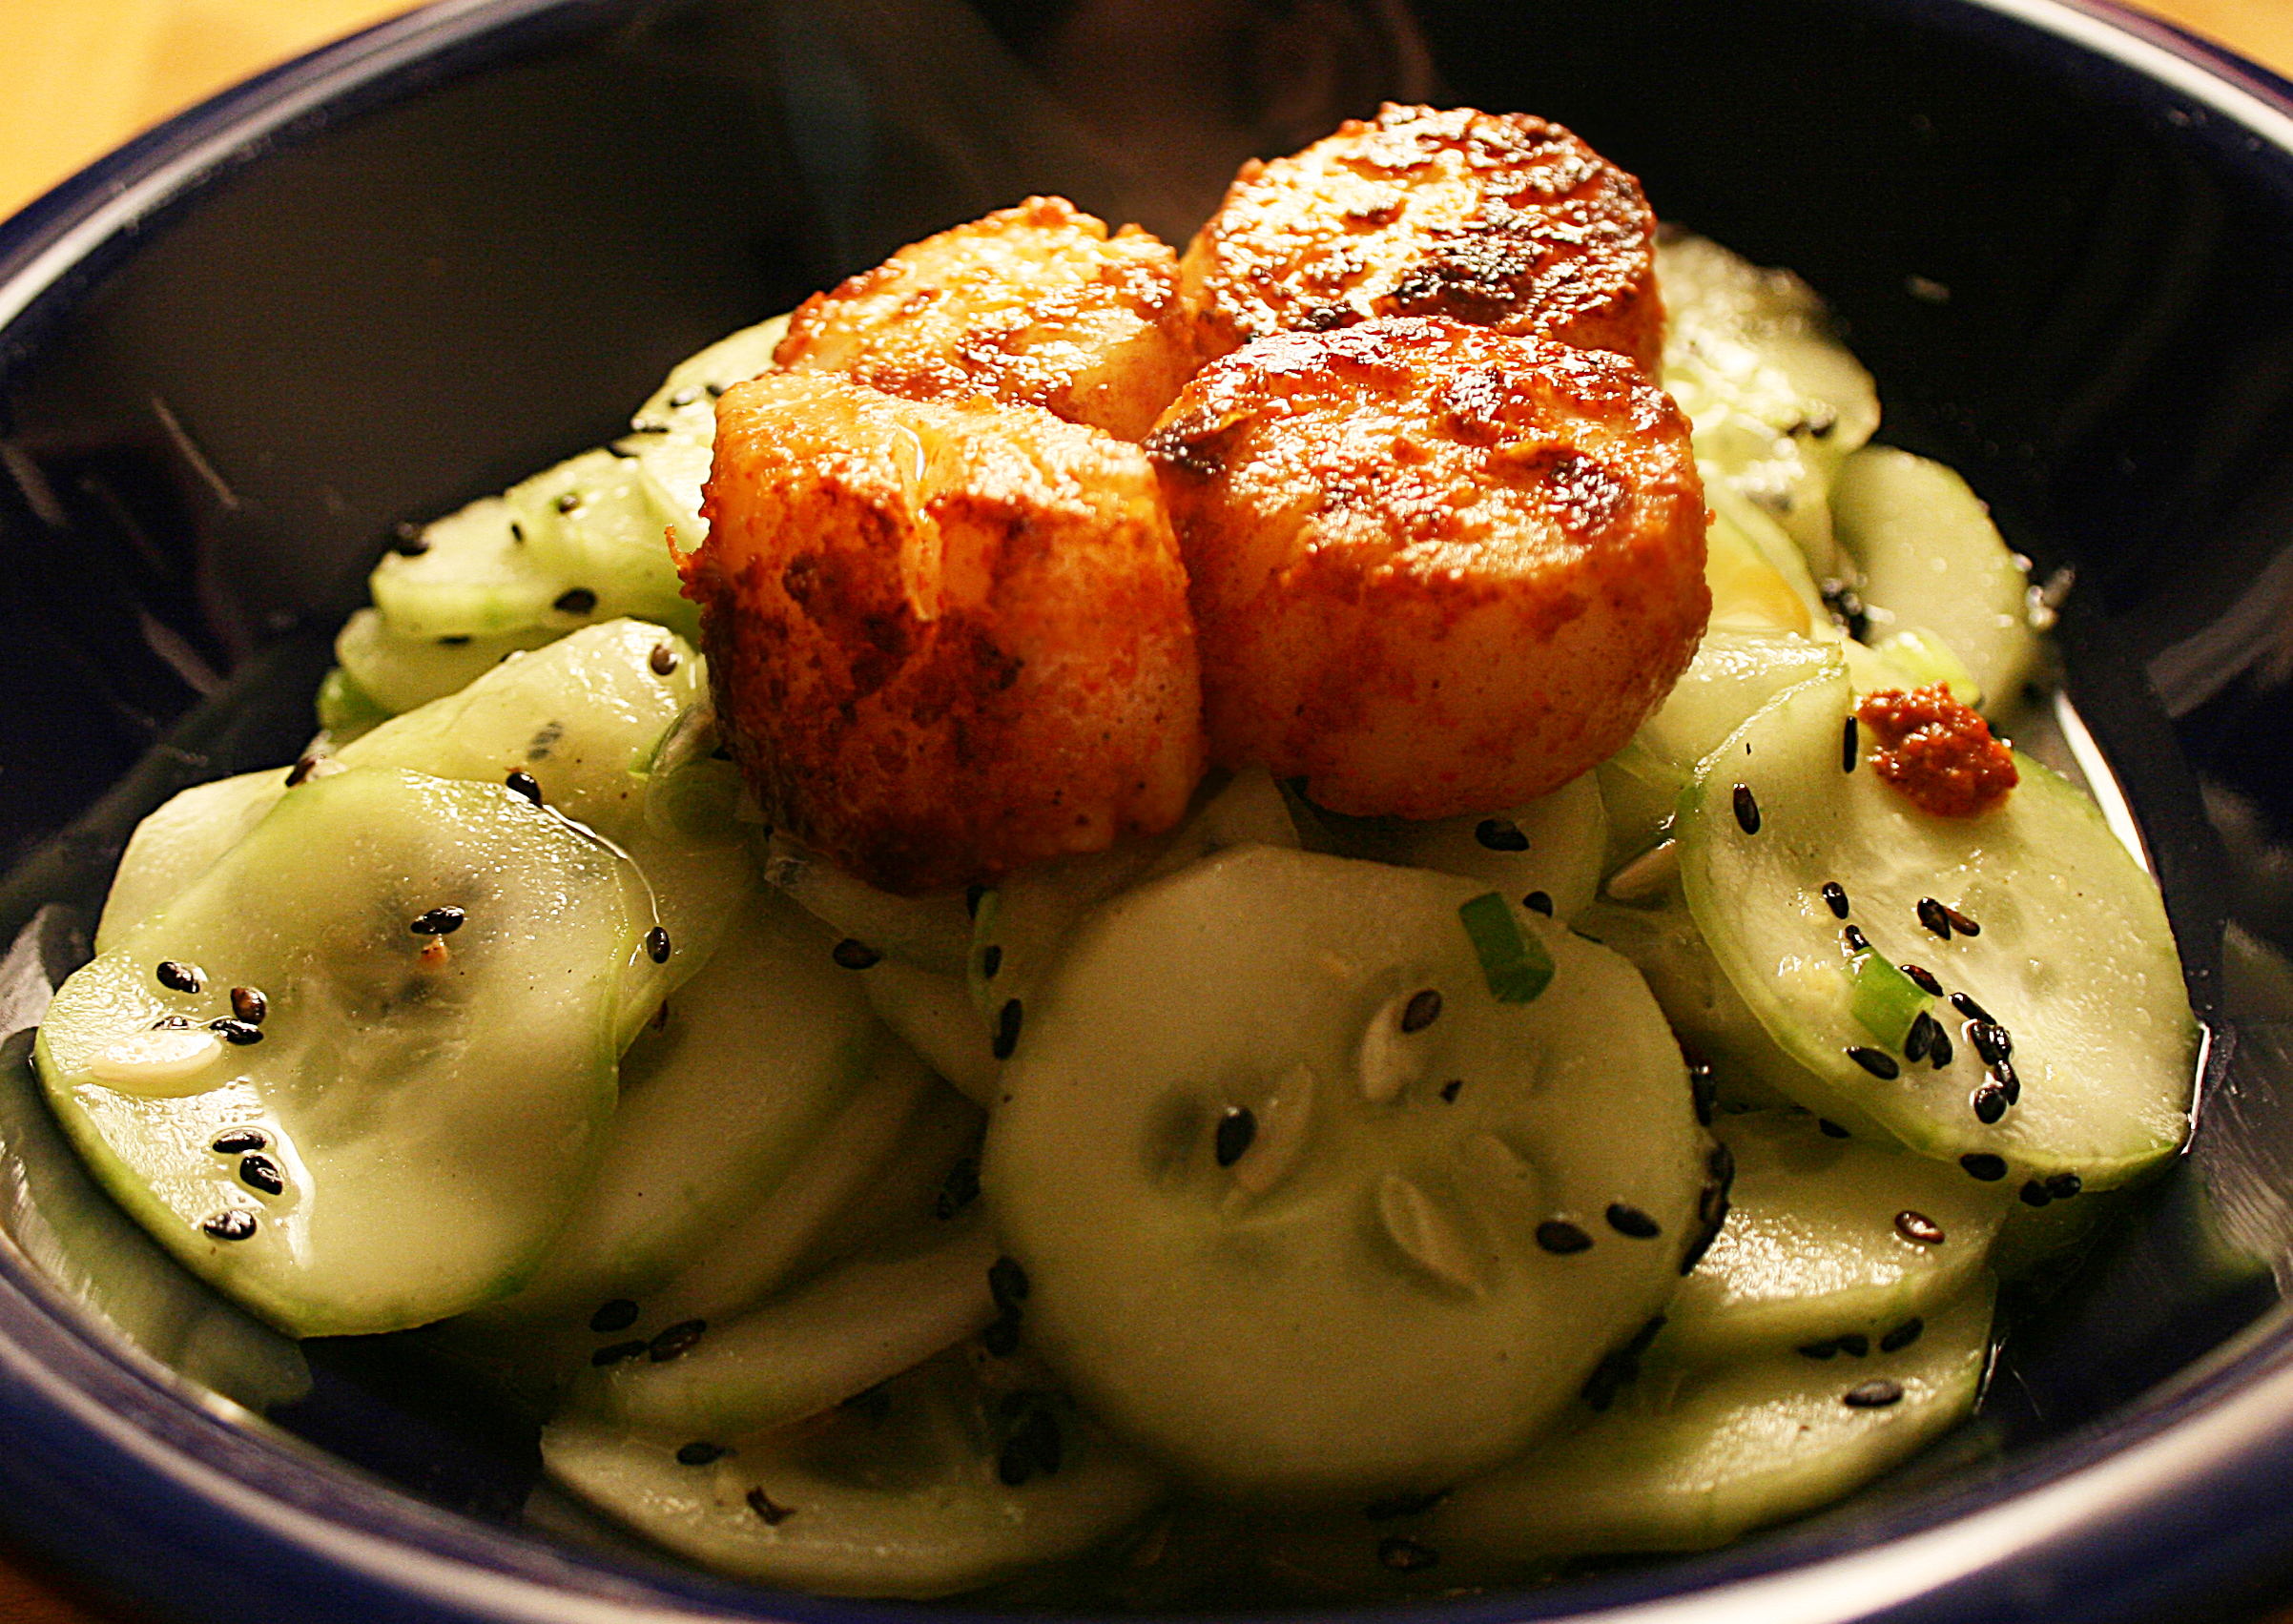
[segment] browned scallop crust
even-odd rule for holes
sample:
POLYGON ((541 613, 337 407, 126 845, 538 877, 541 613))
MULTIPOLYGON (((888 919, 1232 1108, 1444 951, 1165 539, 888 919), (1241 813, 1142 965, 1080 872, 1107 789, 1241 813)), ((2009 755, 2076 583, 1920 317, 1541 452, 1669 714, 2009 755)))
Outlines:
POLYGON ((1219 212, 1198 233, 1182 261, 1183 291, 1198 317, 1206 357, 1274 332, 1328 330, 1383 315, 1441 316, 1516 335, 1538 335, 1632 357, 1653 379, 1661 361, 1663 318, 1652 259, 1655 218, 1637 182, 1562 127, 1532 116, 1387 104, 1374 122, 1349 121, 1332 135, 1290 157, 1244 166, 1219 212))
POLYGON ((702 605, 702 640, 736 758, 773 822, 875 885, 910 894, 987 877, 1025 862, 1105 847, 1124 832, 1157 833, 1177 821, 1203 768, 1199 679, 1183 567, 1151 466, 1140 448, 1029 406, 904 401, 838 377, 769 374, 721 398, 704 546, 683 562, 687 594, 702 605))
POLYGON ((1149 438, 1190 573, 1212 760, 1227 767, 1260 761, 1279 776, 1306 775, 1312 799, 1339 812, 1429 818, 1508 807, 1555 788, 1619 750, 1687 664, 1707 619, 1702 489, 1681 410, 1621 357, 1437 319, 1389 317, 1329 334, 1291 334, 1259 340, 1204 368, 1149 438))
POLYGON ((914 399, 953 399, 978 395, 1041 406, 1063 418, 1135 441, 1143 437, 1198 363, 1171 248, 1133 225, 1115 232, 1062 198, 1038 196, 901 249, 881 264, 803 302, 775 354, 775 365, 787 370, 846 373, 887 392, 914 399))

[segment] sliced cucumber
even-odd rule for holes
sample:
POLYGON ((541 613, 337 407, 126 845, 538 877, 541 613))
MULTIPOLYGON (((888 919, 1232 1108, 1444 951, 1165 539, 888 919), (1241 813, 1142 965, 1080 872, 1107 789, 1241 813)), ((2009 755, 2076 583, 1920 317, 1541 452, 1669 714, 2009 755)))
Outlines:
POLYGON ((712 1324, 690 1349, 667 1360, 630 1359, 598 1371, 574 1394, 574 1407, 628 1427, 698 1438, 775 1429, 834 1407, 985 1329, 998 1316, 987 1275, 1000 1251, 977 1208, 946 1223, 931 1221, 835 1266, 789 1294, 725 1324, 712 1324))
POLYGON ((665 625, 688 636, 698 635, 697 606, 682 597, 680 578, 667 541, 667 524, 651 503, 636 459, 602 449, 584 453, 518 484, 506 493, 535 565, 568 584, 553 611, 578 620, 633 616, 665 625))
POLYGON ((117 945, 126 931, 150 916, 215 863, 258 823, 287 791, 288 769, 268 769, 191 787, 176 794, 139 822, 121 855, 94 937, 94 950, 102 955, 117 945))
POLYGON ((365 691, 347 670, 339 666, 328 670, 320 682, 314 708, 320 731, 331 745, 349 741, 370 730, 392 714, 389 709, 365 691))
POLYGON ((926 970, 959 976, 963 974, 973 930, 972 910, 976 903, 959 893, 906 898, 876 890, 775 831, 769 838, 763 863, 763 876, 835 931, 882 956, 904 960, 926 970))
POLYGON ((335 650, 338 661, 358 688, 388 714, 402 713, 455 692, 487 672, 510 653, 541 647, 560 634, 554 629, 535 627, 487 636, 445 639, 411 637, 396 631, 372 607, 354 612, 336 638, 335 650))
POLYGON ((769 1196, 871 1073, 889 1037, 873 1018, 850 973, 833 964, 827 933, 783 898, 771 894, 751 898, 709 961, 677 994, 662 1029, 642 1034, 624 1058, 620 1099, 600 1161, 568 1223, 524 1290, 484 1312, 491 1323, 514 1324, 589 1314, 609 1299, 647 1297, 715 1243, 724 1226, 769 1196))
POLYGON ((2021 783, 2000 805, 1973 819, 1940 818, 1922 812, 1866 764, 1843 771, 1843 730, 1851 700, 1846 676, 1832 674, 1780 694, 1713 756, 1682 803, 1680 856, 1687 902, 1721 968, 1780 1045, 1806 1069, 1804 1106, 1838 1120, 1873 1120, 1913 1150, 1943 1159, 1996 1154, 2030 1177, 2073 1173, 2096 1189, 2121 1183, 2177 1149, 2186 1136, 2197 1033, 2158 890, 2082 794, 2037 763, 2017 756, 2021 783), (2005 1026, 2017 1101, 1987 1124, 1971 1102, 1986 1070, 1961 1012, 1921 996, 1891 965, 1913 960, 2005 1026), (1922 1012, 1950 1038, 1949 1064, 1906 1059, 1896 1029, 1922 1012), (1876 1026, 1858 1017, 1858 968, 1909 992, 1876 1026), (1973 919, 1981 934, 1940 936, 1921 923, 1921 902, 1973 919), (1862 932, 1873 954, 1851 962, 1842 943, 1848 924, 1862 932), (1849 914, 1836 918, 1821 892, 1831 881, 1844 888, 1849 914))
POLYGON ((1839 541, 1861 569, 1863 597, 1875 639, 1891 632, 1924 630, 1938 637, 1965 667, 1993 705, 2013 703, 2035 667, 2039 644, 2028 621, 2028 568, 2005 544, 1984 505, 1959 475, 1942 464, 1890 447, 1866 447, 1848 460, 1839 471, 1831 501, 1839 541))
POLYGON ((506 662, 460 691, 389 722, 339 752, 343 764, 402 766, 443 776, 503 782, 511 771, 530 776, 547 808, 589 827, 628 853, 649 884, 669 952, 664 959, 638 953, 623 1012, 625 1043, 684 977, 699 968, 754 887, 754 869, 742 844, 743 829, 730 820, 717 829, 659 833, 647 812, 647 783, 640 771, 651 762, 661 738, 705 693, 705 671, 688 645, 657 625, 625 619, 591 627, 506 662))
POLYGON ((1788 271, 1761 269, 1707 239, 1682 233, 1659 245, 1656 267, 1668 319, 1662 381, 1691 418, 1696 457, 1717 477, 1706 482, 1736 489, 1783 520, 1817 571, 1834 574, 1823 500, 1841 460, 1870 438, 1880 419, 1873 379, 1836 338, 1820 298, 1788 271))
POLYGON ((433 640, 448 636, 493 636, 535 627, 570 628, 582 622, 555 611, 554 603, 573 585, 534 559, 514 507, 504 497, 488 495, 423 527, 419 551, 396 550, 385 555, 369 576, 369 594, 385 623, 402 638, 433 640))
POLYGON ((1001 1062, 993 1053, 991 1035, 983 1024, 970 989, 960 976, 925 970, 899 958, 884 958, 860 974, 861 988, 878 1016, 942 1078, 980 1106, 993 1106, 1000 1083, 1001 1062))
POLYGON ((1980 1279, 1970 1292, 1930 1318, 1910 1345, 1859 1359, 1814 1361, 1793 1352, 1705 1368, 1656 1363, 1619 1391, 1613 1405, 1513 1466, 1463 1486, 1408 1532, 1455 1571, 1489 1573, 1553 1555, 1684 1551, 1709 1548, 1827 1504, 1912 1454, 1973 1409, 1987 1367, 1992 1289, 1980 1279))
POLYGON ((1006 1244, 1033 1284, 1023 1305, 1026 1336, 1097 1412, 1206 1486, 1305 1495, 1441 1486, 1520 1449, 1574 1391, 1601 1354, 1662 1306, 1704 1230, 1698 1203, 1715 1201, 1676 1042, 1636 974, 1617 956, 1455 876, 1250 845, 1216 855, 1109 903, 1084 924, 1038 1001, 1024 1012, 983 1157, 982 1180, 1006 1244))
POLYGON ((710 472, 715 430, 715 400, 725 389, 773 368, 772 355, 787 328, 788 315, 782 315, 727 337, 679 364, 632 419, 633 432, 617 448, 635 457, 647 497, 658 522, 669 527, 679 551, 696 551, 709 532, 701 508, 703 488, 710 472))
POLYGON ((1536 801, 1489 814, 1421 822, 1394 818, 1325 818, 1353 856, 1457 875, 1496 890, 1518 903, 1536 895, 1535 911, 1566 923, 1590 902, 1599 880, 1608 837, 1607 817, 1596 777, 1588 772, 1536 801))
POLYGON ((1844 1362, 1965 1294, 1980 1273, 2014 1195, 2006 1185, 1970 1180, 1958 1168, 1827 1131, 1805 1113, 1768 1111, 1721 1116, 1712 1130, 1732 1152, 1736 1172, 1727 1222, 1668 1305, 1662 1347, 1670 1356, 1699 1364, 1797 1347, 1842 1350, 1844 1362))
POLYGON ((1146 1514, 1163 1493, 1158 1479, 1069 1404, 1053 1394, 990 1383, 969 1350, 959 1349, 883 1385, 870 1399, 781 1432, 712 1440, 635 1433, 588 1420, 559 1419, 543 1433, 543 1459, 551 1475, 657 1542, 719 1573, 822 1593, 928 1598, 974 1588, 1035 1565, 1078 1555, 1146 1514))
POLYGON ((74 1143, 123 1205, 190 1267, 273 1323, 299 1334, 367 1333, 424 1324, 514 1290, 562 1223, 593 1161, 614 1104, 613 1034, 620 968, 637 940, 625 860, 506 789, 366 769, 306 781, 204 874, 60 988, 41 1030, 37 1054, 48 1093, 74 1143), (259 1024, 217 1033, 204 1023, 234 1016, 233 988, 258 990, 268 1006, 259 1024), (211 1148, 226 1131, 261 1136, 233 1150, 211 1148), (449 935, 409 929, 456 917, 449 935))

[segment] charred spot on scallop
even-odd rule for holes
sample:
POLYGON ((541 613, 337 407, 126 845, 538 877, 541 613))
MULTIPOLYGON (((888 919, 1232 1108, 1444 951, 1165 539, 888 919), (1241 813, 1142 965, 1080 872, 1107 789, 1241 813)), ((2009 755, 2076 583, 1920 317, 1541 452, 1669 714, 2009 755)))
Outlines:
MULTIPOLYGON (((1227 767, 1261 762, 1279 779, 1304 777, 1309 798, 1341 813, 1436 818, 1518 805, 1557 788, 1621 748, 1689 661, 1707 616, 1702 488, 1680 411, 1620 358, 1439 319, 1386 317, 1329 333, 1285 333, 1222 358, 1195 375, 1148 440, 1184 555, 1202 661, 1206 722, 1212 759, 1227 767)), ((1489 820, 1483 844, 1508 838, 1498 820, 1489 820)))
POLYGON ((1061 417, 1132 440, 1143 436, 1194 368, 1194 342, 1172 249, 1133 225, 1115 232, 1061 197, 1037 196, 902 248, 880 264, 804 301, 774 354, 776 366, 795 372, 840 372, 886 392, 913 399, 989 398, 1043 407, 1061 417))
POLYGON ((1654 273, 1654 216, 1637 183, 1562 127, 1533 116, 1388 104, 1372 122, 1349 121, 1333 134, 1291 156, 1245 168, 1181 263, 1186 297, 1197 314, 1204 351, 1213 355, 1283 331, 1327 331, 1387 315, 1432 316, 1624 354, 1654 376, 1662 348, 1663 312, 1654 273))
POLYGON ((902 400, 840 377, 772 374, 730 389, 719 401, 707 542, 682 564, 688 592, 699 602, 711 679, 734 755, 768 820, 862 879, 903 894, 955 886, 1034 861, 1104 848, 1125 833, 1157 833, 1176 823, 1200 774, 1199 682, 1185 573, 1150 465, 1136 448, 1028 405, 902 400))

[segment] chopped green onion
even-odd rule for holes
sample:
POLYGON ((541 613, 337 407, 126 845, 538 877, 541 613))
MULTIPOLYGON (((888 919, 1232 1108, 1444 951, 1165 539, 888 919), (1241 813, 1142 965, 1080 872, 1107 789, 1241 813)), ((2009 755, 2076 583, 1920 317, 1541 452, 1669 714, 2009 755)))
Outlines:
POLYGON ((1867 949, 1851 956, 1843 967, 1851 984, 1850 1011, 1857 1022, 1890 1049, 1899 1052, 1914 1021, 1931 1003, 1930 997, 1898 967, 1874 950, 1867 949))
POLYGON ((1538 997, 1552 978, 1555 967, 1541 940, 1522 931, 1510 905, 1501 894, 1490 891, 1460 905, 1457 913, 1482 967, 1490 993, 1501 1003, 1526 1003, 1538 997))

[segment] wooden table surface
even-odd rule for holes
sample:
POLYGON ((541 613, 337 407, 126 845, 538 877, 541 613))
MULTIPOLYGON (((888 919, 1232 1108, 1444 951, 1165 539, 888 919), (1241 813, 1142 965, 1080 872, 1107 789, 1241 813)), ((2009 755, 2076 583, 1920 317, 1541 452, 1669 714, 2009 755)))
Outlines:
MULTIPOLYGON (((0 0, 0 218, 126 138, 258 70, 407 10, 407 0, 0 0)), ((2143 9, 2225 44, 2293 77, 2293 0, 2144 0, 2143 9)), ((120 1618, 28 1555, 0 1549, 0 1624, 100 1624, 120 1618)), ((2270 1624, 2293 1624, 2291 1612, 2270 1624)))

